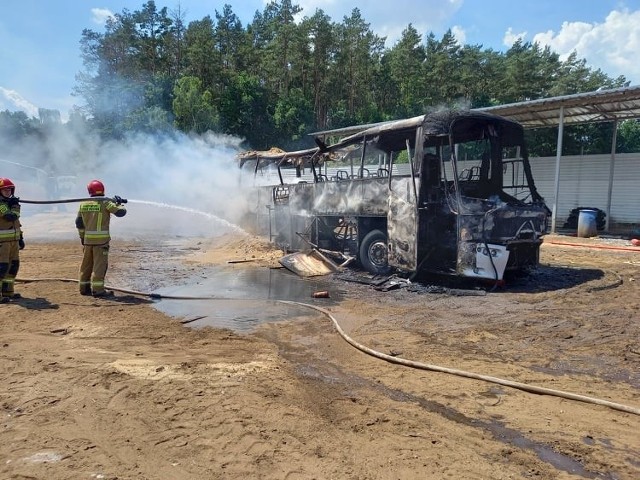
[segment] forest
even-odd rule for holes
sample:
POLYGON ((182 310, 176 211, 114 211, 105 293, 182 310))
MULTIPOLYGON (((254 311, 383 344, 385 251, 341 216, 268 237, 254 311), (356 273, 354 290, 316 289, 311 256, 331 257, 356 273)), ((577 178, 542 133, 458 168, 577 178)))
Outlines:
MULTIPOLYGON (((77 73, 74 93, 79 102, 62 128, 81 128, 104 139, 120 139, 134 133, 162 134, 219 132, 243 138, 245 148, 266 149, 275 146, 289 150, 313 146, 311 132, 415 116, 443 107, 476 108, 630 85, 624 76, 613 78, 573 54, 563 60, 546 46, 519 41, 503 53, 480 45, 460 45, 449 29, 440 39, 430 32, 418 32, 409 21, 396 44, 387 48, 385 39, 375 33, 356 7, 338 23, 319 9, 309 16, 290 0, 273 1, 255 13, 253 20, 244 26, 228 4, 201 19, 189 21, 180 6, 172 9, 149 0, 137 10, 116 13, 100 32, 87 29, 79 33, 79 47, 84 69, 77 73)), ((613 125, 604 123, 566 127, 563 155, 609 152, 613 125)), ((42 110, 38 120, 20 112, 0 111, 0 131, 6 139, 45 135, 56 112, 42 110)), ((532 155, 555 155, 556 133, 552 128, 528 131, 532 155)), ((640 151, 640 124, 634 120, 621 123, 617 137, 618 152, 640 151)))

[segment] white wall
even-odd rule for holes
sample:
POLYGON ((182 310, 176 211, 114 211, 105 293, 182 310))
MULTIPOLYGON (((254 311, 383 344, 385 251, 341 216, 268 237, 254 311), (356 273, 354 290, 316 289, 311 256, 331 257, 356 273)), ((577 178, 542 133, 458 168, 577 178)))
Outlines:
MULTIPOLYGON (((596 207, 606 212, 611 154, 585 156, 563 156, 560 161, 560 177, 556 227, 561 228, 574 207, 596 207)), ((618 224, 640 224, 640 153, 616 154, 614 166, 613 188, 611 202, 611 228, 618 224)), ((530 158, 534 179, 539 192, 545 199, 548 206, 552 208, 554 202, 556 157, 551 157, 530 158)))

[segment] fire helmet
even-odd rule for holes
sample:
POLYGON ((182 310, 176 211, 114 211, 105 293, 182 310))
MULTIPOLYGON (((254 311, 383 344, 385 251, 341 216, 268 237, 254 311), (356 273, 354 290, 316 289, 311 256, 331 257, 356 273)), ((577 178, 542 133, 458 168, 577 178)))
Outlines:
POLYGON ((0 178, 0 189, 10 188, 11 190, 11 196, 13 196, 15 192, 15 186, 13 182, 10 179, 6 178, 0 178))
POLYGON ((98 180, 93 180, 87 184, 87 189, 90 196, 102 196, 105 194, 105 190, 104 186, 102 182, 98 180))

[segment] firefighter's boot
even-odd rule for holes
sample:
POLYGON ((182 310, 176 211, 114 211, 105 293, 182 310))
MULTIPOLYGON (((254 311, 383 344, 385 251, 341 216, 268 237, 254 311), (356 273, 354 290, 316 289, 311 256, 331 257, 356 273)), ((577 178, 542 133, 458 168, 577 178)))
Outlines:
POLYGON ((115 295, 113 291, 105 290, 94 293, 93 292, 93 296, 97 298, 110 298, 115 296, 115 295))
POLYGON ((7 303, 11 299, 17 299, 22 297, 19 293, 15 293, 13 289, 14 279, 5 277, 5 278, 2 282, 2 290, 0 303, 7 303))

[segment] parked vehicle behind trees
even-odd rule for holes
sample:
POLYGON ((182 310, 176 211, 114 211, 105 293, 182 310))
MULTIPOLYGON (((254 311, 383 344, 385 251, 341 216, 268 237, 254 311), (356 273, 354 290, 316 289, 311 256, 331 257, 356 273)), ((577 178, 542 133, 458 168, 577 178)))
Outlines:
POLYGON ((316 137, 317 148, 295 152, 246 152, 240 156, 240 168, 251 167, 256 179, 278 178, 276 183, 257 187, 251 201, 252 214, 256 220, 257 233, 266 235, 283 249, 293 251, 308 248, 309 244, 354 256, 363 268, 374 274, 388 273, 391 269, 414 277, 428 272, 474 278, 502 280, 506 270, 522 270, 538 264, 540 243, 546 231, 550 212, 535 187, 521 125, 505 118, 474 111, 442 111, 412 118, 363 127, 359 132, 328 145, 316 137))

